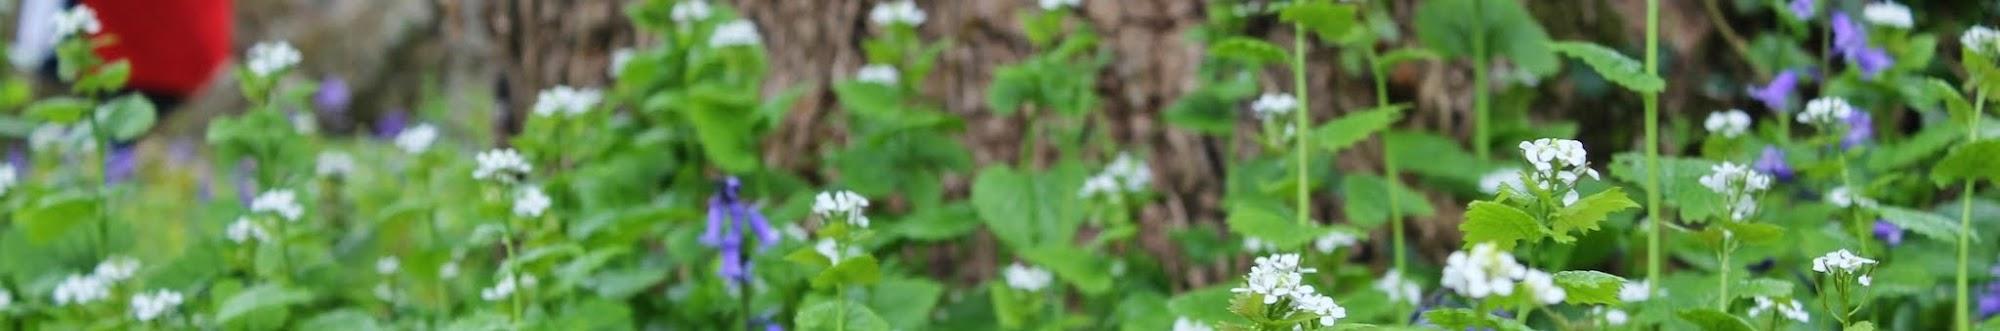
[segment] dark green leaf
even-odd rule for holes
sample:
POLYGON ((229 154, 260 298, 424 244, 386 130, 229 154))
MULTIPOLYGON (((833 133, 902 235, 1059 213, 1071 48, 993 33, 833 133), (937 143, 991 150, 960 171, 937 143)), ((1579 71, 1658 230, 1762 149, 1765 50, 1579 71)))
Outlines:
POLYGON ((1401 111, 1406 107, 1402 105, 1389 105, 1352 113, 1328 122, 1315 129, 1313 135, 1318 145, 1331 153, 1337 153, 1389 127, 1401 118, 1401 111))

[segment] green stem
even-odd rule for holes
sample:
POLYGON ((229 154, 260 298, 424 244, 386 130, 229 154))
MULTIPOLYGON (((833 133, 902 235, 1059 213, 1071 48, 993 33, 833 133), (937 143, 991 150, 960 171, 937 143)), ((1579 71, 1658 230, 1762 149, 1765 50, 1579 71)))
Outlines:
MULTIPOLYGON (((1385 190, 1389 206, 1389 220, 1391 224, 1392 238, 1393 264, 1399 274, 1408 272, 1406 266, 1405 228, 1400 208, 1398 189, 1401 185, 1400 180, 1400 169, 1392 153, 1395 149, 1392 141, 1385 136, 1382 140, 1384 154, 1383 158, 1385 167, 1383 175, 1388 182, 1388 186, 1385 190)), ((1389 105, 1383 67, 1375 53, 1371 47, 1368 53, 1373 73, 1376 101, 1378 107, 1385 107, 1389 105)), ((1397 312, 1402 313, 1403 305, 1398 304, 1397 312)))
MULTIPOLYGON (((1484 38, 1472 38, 1474 45, 1473 49, 1474 83, 1474 130, 1473 149, 1477 158, 1482 161, 1489 160, 1490 152, 1490 142, 1489 85, 1487 55, 1487 51, 1484 38)), ((1480 2, 1474 1, 1475 7, 1480 2)))
POLYGON ((1294 112, 1295 118, 1293 139, 1295 143, 1295 151, 1297 171, 1297 185, 1296 194, 1297 206, 1296 221, 1300 224, 1308 224, 1311 210, 1309 191, 1309 171, 1308 164, 1309 148, 1307 140, 1310 103, 1308 95, 1305 71, 1306 41, 1306 30, 1301 24, 1294 24, 1294 41, 1292 74, 1293 73, 1294 90, 1297 95, 1298 107, 1294 112))
POLYGON ((1034 168, 1034 160, 1037 154, 1040 137, 1037 133, 1041 127, 1040 123, 1036 119, 1033 107, 1025 107, 1022 111, 1026 128, 1022 135, 1023 144, 1021 145, 1018 160, 1020 170, 1027 171, 1034 168))
MULTIPOLYGON (((510 294, 510 298, 511 306, 509 310, 510 323, 515 327, 520 327, 521 311, 523 304, 521 300, 521 292, 525 292, 523 284, 520 283, 521 271, 520 265, 516 264, 511 268, 507 269, 508 274, 504 277, 510 277, 515 283, 515 288, 517 293, 510 294)), ((502 261, 511 261, 517 257, 517 252, 515 242, 515 234, 512 226, 506 226, 507 230, 502 241, 505 251, 506 257, 502 261)))
MULTIPOLYGON (((1647 92, 1643 94, 1646 149, 1646 183, 1648 220, 1651 224, 1651 229, 1648 233, 1647 276, 1649 294, 1660 284, 1662 223, 1659 166, 1659 125, 1658 92, 1647 92)), ((1646 49, 1644 67, 1648 75, 1658 76, 1659 12, 1659 0, 1646 0, 1646 49)))
MULTIPOLYGON (((1954 311, 1955 329, 1962 331, 1970 329, 1969 280, 1968 276, 1969 234, 1972 230, 1969 225, 1972 201, 1975 193, 1974 182, 1969 179, 1965 181, 1962 196, 1962 205, 1958 246, 1955 307, 1954 311)), ((1978 140, 1978 130, 1980 119, 1983 115, 1984 97, 1984 89, 1977 89, 1975 101, 1975 111, 1970 120, 1967 138, 1968 143, 1978 140)))
POLYGON ((838 316, 836 323, 834 323, 836 331, 845 331, 846 312, 845 314, 847 303, 846 296, 845 285, 836 285, 837 315, 838 316))
POLYGON ((1729 274, 1730 268, 1730 258, 1729 239, 1725 238, 1722 243, 1722 247, 1718 250, 1718 257, 1720 262, 1718 265, 1718 282, 1719 288, 1718 305, 1717 309, 1725 313, 1729 311, 1730 301, 1731 303, 1729 274))
POLYGON ((1847 189, 1849 200, 1847 210, 1850 215, 1850 225, 1863 256, 1869 255, 1871 245, 1867 245, 1869 227, 1862 218, 1862 202, 1863 196, 1861 190, 1854 183, 1851 172, 1851 163, 1845 150, 1836 144, 1833 148, 1838 155, 1843 188, 1847 189))

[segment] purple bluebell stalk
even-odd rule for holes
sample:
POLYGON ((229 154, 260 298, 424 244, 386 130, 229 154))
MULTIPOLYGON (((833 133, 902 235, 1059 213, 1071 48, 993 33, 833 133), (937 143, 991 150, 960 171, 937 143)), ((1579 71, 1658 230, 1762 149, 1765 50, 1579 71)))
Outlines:
POLYGON ((1872 117, 1868 112, 1858 110, 1852 112, 1843 120, 1848 127, 1841 140, 1843 148, 1851 149, 1866 143, 1871 139, 1873 134, 1872 117))
POLYGON ((138 159, 135 146, 112 146, 110 153, 105 155, 104 165, 104 185, 110 185, 121 183, 130 179, 136 171, 138 159))
POLYGON ((1878 218, 1873 227, 1873 234, 1879 240, 1892 247, 1899 246, 1904 240, 1905 234, 1905 230, 1895 224, 1878 218))
POLYGON ((1988 291, 1980 295, 1978 302, 1978 311, 1981 320, 1993 317, 1995 315, 2000 313, 2000 286, 2000 282, 1989 284, 1988 291))
POLYGON ((780 238, 778 232, 773 229, 763 215, 743 201, 740 195, 741 181, 733 176, 725 179, 717 194, 709 200, 708 227, 699 240, 702 244, 721 250, 721 260, 718 273, 733 284, 748 280, 750 266, 744 261, 743 246, 745 227, 758 239, 760 250, 776 244, 780 238))
POLYGON ((25 145, 17 144, 7 152, 7 162, 14 166, 16 178, 26 178, 29 174, 29 169, 33 166, 30 161, 27 154, 25 145))
POLYGON ((1834 51, 1838 52, 1851 65, 1860 69, 1865 78, 1874 78, 1884 70, 1893 65, 1894 61, 1884 50, 1868 46, 1867 33, 1865 27, 1855 21, 1844 12, 1834 12, 1830 23, 1834 37, 1834 51))
POLYGON ((1798 71, 1788 69, 1780 72, 1765 87, 1753 88, 1748 91, 1752 97, 1759 100, 1775 113, 1782 114, 1788 113, 1791 96, 1798 84, 1798 71))
POLYGON ((1816 14, 1815 7, 1815 2, 1812 0, 1792 0, 1788 5, 1788 9, 1793 16, 1800 20, 1809 20, 1816 14))
POLYGON ((318 111, 324 114, 335 115, 329 117, 339 117, 347 111, 351 101, 351 90, 344 80, 335 75, 328 75, 323 79, 312 97, 313 104, 318 111))
POLYGON ((400 109, 393 109, 382 114, 378 117, 375 124, 376 136, 381 139, 393 139, 401 133, 405 128, 407 124, 407 111, 400 109))
POLYGON ((233 174, 235 181, 235 186, 240 204, 245 206, 249 206, 258 192, 256 192, 255 174, 257 170, 257 163, 253 160, 245 159, 239 162, 233 174))
POLYGON ((1790 181, 1794 175, 1794 171, 1787 162, 1785 152, 1781 149, 1775 146, 1767 145, 1762 151, 1758 160, 1753 164, 1753 168, 1759 172, 1777 177, 1781 181, 1790 181))

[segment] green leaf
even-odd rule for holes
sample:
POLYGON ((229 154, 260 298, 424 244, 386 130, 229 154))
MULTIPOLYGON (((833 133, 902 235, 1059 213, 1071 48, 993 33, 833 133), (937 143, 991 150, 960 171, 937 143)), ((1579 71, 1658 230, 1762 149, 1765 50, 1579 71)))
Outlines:
POLYGON ((872 256, 864 255, 843 259, 833 266, 822 271, 812 279, 812 285, 816 288, 828 288, 841 285, 860 285, 873 283, 879 280, 881 276, 877 260, 872 256))
POLYGON ((284 309, 290 306, 303 303, 312 300, 313 294, 304 290, 289 289, 275 285, 260 285, 242 291, 225 300, 217 310, 215 318, 216 323, 227 323, 251 313, 268 309, 284 309))
POLYGON ((1395 147, 1386 151, 1387 157, 1392 158, 1408 172, 1456 184, 1462 187, 1477 187, 1479 180, 1489 169, 1483 165, 1488 162, 1477 158, 1472 153, 1467 151, 1455 140, 1432 133, 1424 132, 1393 130, 1383 135, 1386 144, 1390 144, 1395 147))
POLYGON ((27 106, 24 112, 30 118, 56 124, 72 124, 83 120, 86 112, 92 108, 90 101, 82 99, 69 97, 57 97, 37 101, 27 106))
POLYGON ((1327 233, 1330 229, 1311 224, 1302 224, 1282 213, 1282 209, 1270 204, 1253 202, 1249 200, 1241 200, 1231 205, 1226 221, 1231 231, 1249 237, 1258 238, 1282 249, 1290 249, 1300 247, 1327 233))
POLYGON ((1694 324, 1702 330, 1707 331, 1751 331, 1756 330, 1748 322, 1737 316, 1724 312, 1712 309, 1683 310, 1679 315, 1682 319, 1694 324))
POLYGON ((1331 153, 1337 153, 1389 127, 1401 118, 1401 111, 1407 106, 1401 105, 1387 105, 1352 113, 1328 122, 1315 129, 1313 135, 1318 145, 1331 153))
POLYGON ((112 100, 100 106, 96 115, 100 124, 109 129, 112 139, 120 141, 126 141, 134 139, 146 133, 155 123, 157 115, 154 105, 144 97, 137 95, 127 95, 112 100))
POLYGON ((1487 201, 1475 201, 1468 205, 1464 221, 1459 228, 1467 245, 1489 242, 1496 244, 1501 250, 1508 250, 1515 246, 1518 241, 1539 241, 1547 231, 1529 214, 1513 206, 1487 201))
POLYGON ((1424 318, 1434 324, 1446 330, 1490 329, 1505 331, 1525 331, 1533 329, 1511 319, 1505 319, 1463 308, 1453 308, 1451 309, 1436 309, 1423 313, 1424 318))
POLYGON ((1177 316, 1183 316, 1196 320, 1211 323, 1215 323, 1238 320, 1225 309, 1217 309, 1217 307, 1227 307, 1234 296, 1230 289, 1233 285, 1217 285, 1182 293, 1174 297, 1167 302, 1168 311, 1177 316))
POLYGON ((966 235, 976 230, 979 224, 977 214, 971 205, 963 202, 954 202, 942 206, 918 209, 900 221, 890 225, 891 231, 898 235, 916 240, 933 241, 948 240, 966 235))
POLYGON ((1208 50, 1213 57, 1241 61, 1252 65, 1259 66, 1272 63, 1282 63, 1289 58, 1285 51, 1277 46, 1263 40, 1238 36, 1234 36, 1212 44, 1208 50))
POLYGON ((1626 281, 1620 277, 1596 271, 1572 271, 1557 272, 1553 277, 1556 284, 1564 289, 1566 293, 1566 302, 1573 304, 1591 304, 1614 305, 1622 303, 1619 297, 1619 293, 1626 281))
POLYGON ((1606 190, 1581 199, 1559 211, 1555 221, 1551 226, 1552 238, 1556 241, 1562 243, 1570 243, 1575 241, 1572 233, 1579 235, 1600 229, 1599 224, 1612 213, 1629 209, 1635 209, 1639 207, 1637 203, 1628 198, 1620 187, 1611 187, 1606 190))
POLYGON ((1784 235, 1785 230, 1777 225, 1751 222, 1721 222, 1712 227, 1719 227, 1728 230, 1735 239, 1744 243, 1759 245, 1775 242, 1784 235))
MULTIPOLYGON (((1926 237, 1943 242, 1956 242, 1960 230, 1955 220, 1935 213, 1892 206, 1882 205, 1876 205, 1873 209, 1880 214, 1881 218, 1902 228, 1926 237)), ((1976 235, 1968 236, 1976 241, 1980 237, 1976 235)))
POLYGON ((849 112, 872 118, 889 118, 899 113, 902 100, 895 86, 872 82, 854 81, 847 81, 834 84, 834 91, 841 106, 849 112))
POLYGON ((1355 29, 1357 18, 1357 8, 1349 4, 1337 4, 1323 0, 1317 0, 1309 1, 1301 0, 1284 7, 1279 14, 1279 18, 1283 22, 1299 25, 1314 33, 1323 41, 1333 42, 1345 39, 1355 29))
POLYGON ((754 172, 759 166, 760 160, 756 150, 757 142, 752 132, 750 118, 752 106, 718 88, 696 88, 680 107, 694 129, 704 153, 715 165, 730 173, 741 174, 754 172))
MULTIPOLYGON (((1366 174, 1345 176, 1342 183, 1344 204, 1341 209, 1348 222, 1363 228, 1373 228, 1389 221, 1388 209, 1389 205, 1389 182, 1382 177, 1366 174)), ((1435 209, 1423 195, 1407 186, 1397 185, 1394 189, 1398 198, 1397 202, 1404 217, 1427 217, 1435 215, 1435 209)))
POLYGON ((932 317, 932 313, 945 289, 943 285, 935 281, 919 278, 895 278, 884 280, 876 285, 870 295, 869 306, 882 317, 893 330, 925 330, 932 317))
POLYGON ((1107 268, 1112 264, 1103 258, 1089 252, 1062 243, 1053 243, 1020 252, 1023 258, 1033 263, 1047 268, 1060 278, 1073 285, 1086 294, 1092 295, 1103 294, 1112 288, 1112 279, 1107 268))
POLYGON ((1443 57, 1437 52, 1426 48, 1414 47, 1397 48, 1384 53, 1379 56, 1377 65, 1385 69, 1392 67, 1402 62, 1420 60, 1435 60, 1443 57))
POLYGON ((987 91, 987 103, 989 110, 1000 116, 1009 116, 1038 96, 1039 76, 1023 64, 1017 64, 998 68, 993 72, 994 77, 987 91))
POLYGON ((41 244, 49 243, 61 238, 79 225, 86 224, 101 211, 99 201, 91 196, 80 192, 66 192, 42 197, 29 206, 13 211, 13 221, 27 236, 30 242, 41 244))
MULTIPOLYGON (((1071 240, 1081 218, 1081 212, 1073 199, 1079 184, 1065 178, 1048 174, 1027 174, 1001 165, 982 170, 973 183, 971 199, 975 210, 995 236, 1010 247, 1016 249, 1026 249, 1047 242, 1063 242, 1071 240)), ((1068 171, 1080 171, 1080 167, 1068 171)))
POLYGON ((305 331, 361 331, 388 330, 371 316, 364 312, 356 309, 340 309, 315 316, 302 322, 298 329, 305 331))
POLYGON ((856 331, 884 331, 889 330, 888 323, 863 304, 856 302, 846 302, 831 300, 825 300, 813 304, 799 310, 794 322, 798 330, 807 331, 839 330, 856 331))
POLYGON ((1940 185, 1961 180, 1978 180, 1982 179, 1992 182, 2000 183, 2000 140, 1983 140, 1964 144, 1950 152, 1933 168, 1931 174, 1932 180, 1940 185))
POLYGON ((1655 93, 1664 89, 1664 81, 1656 76, 1645 73, 1642 64, 1611 49, 1592 43, 1568 41, 1550 42, 1548 47, 1555 52, 1573 57, 1583 61, 1603 77, 1632 91, 1642 93, 1655 93))
POLYGON ((1739 283, 1738 290, 1734 291, 1741 297, 1758 297, 1777 298, 1792 297, 1794 292, 1794 283, 1768 278, 1759 278, 1757 279, 1745 280, 1739 283))
POLYGON ((1429 0, 1418 5, 1414 22, 1418 39, 1428 48, 1448 57, 1457 58, 1471 58, 1481 52, 1475 50, 1475 38, 1484 39, 1486 59, 1472 59, 1476 61, 1486 61, 1497 56, 1504 56, 1521 68, 1540 76, 1555 72, 1559 65, 1556 56, 1547 48, 1548 36, 1541 26, 1518 1, 1455 0, 1429 0))
POLYGON ((1877 330, 1873 322, 1869 321, 1860 321, 1845 327, 1844 331, 1873 331, 1877 330))
POLYGON ((1241 115, 1241 102, 1257 92, 1254 76, 1243 74, 1226 79, 1219 79, 1196 89, 1184 95, 1169 106, 1164 115, 1167 124, 1211 135, 1226 135, 1234 130, 1237 118, 1241 115))

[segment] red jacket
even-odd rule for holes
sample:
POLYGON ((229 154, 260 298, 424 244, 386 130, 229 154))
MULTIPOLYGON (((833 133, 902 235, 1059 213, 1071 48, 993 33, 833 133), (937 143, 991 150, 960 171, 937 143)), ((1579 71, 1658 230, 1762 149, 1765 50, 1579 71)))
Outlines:
POLYGON ((116 37, 116 43, 97 49, 97 53, 108 61, 127 59, 133 67, 128 88, 150 92, 182 97, 190 95, 202 88, 231 55, 233 21, 232 0, 82 0, 95 11, 102 26, 101 33, 116 37))

